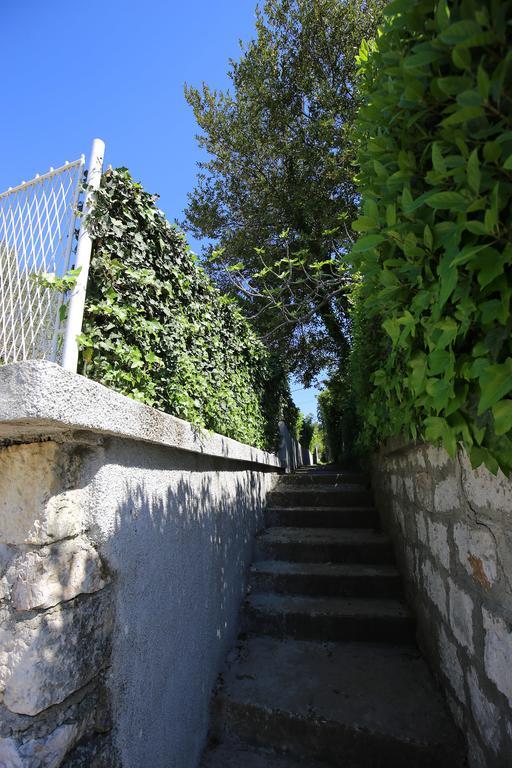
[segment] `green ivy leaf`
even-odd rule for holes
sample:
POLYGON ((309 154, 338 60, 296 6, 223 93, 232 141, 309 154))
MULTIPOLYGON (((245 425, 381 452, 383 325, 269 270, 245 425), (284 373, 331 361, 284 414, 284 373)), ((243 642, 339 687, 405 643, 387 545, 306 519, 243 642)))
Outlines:
POLYGON ((464 42, 481 32, 481 27, 476 21, 466 20, 461 20, 447 26, 438 37, 440 41, 449 45, 456 45, 464 42))
POLYGON ((423 50, 417 53, 407 56, 404 60, 403 64, 406 70, 409 69, 421 69, 440 59, 443 55, 441 51, 431 50, 423 50))
POLYGON ((461 124, 485 116, 484 108, 477 106, 465 106, 455 111, 442 121, 442 125, 446 127, 461 124))
POLYGON ((512 358, 508 358, 504 363, 487 366, 480 374, 479 379, 481 394, 477 412, 479 416, 508 394, 512 389, 512 358))
POLYGON ((497 474, 499 467, 497 462, 487 448, 479 446, 473 446, 470 451, 470 461, 473 469, 478 469, 483 463, 493 474, 497 474))
POLYGON ((359 238, 351 249, 353 254, 363 253, 373 248, 377 247, 385 241, 385 237, 381 235, 375 234, 370 234, 359 238))
POLYGON ((446 165, 442 156, 440 149, 439 142, 433 142, 432 147, 432 161, 433 167, 437 173, 442 174, 442 175, 446 174, 446 165))
POLYGON ((492 406, 492 411, 494 419, 494 425, 496 436, 504 435, 512 430, 512 400, 502 400, 492 406))
POLYGON ((453 458, 455 457, 456 449, 456 437, 447 420, 442 417, 436 416, 426 417, 424 422, 425 434, 425 438, 430 441, 435 442, 441 440, 449 455, 453 458))
POLYGON ((477 193, 479 192, 481 179, 480 166, 478 156, 478 148, 475 148, 470 155, 467 164, 467 174, 468 184, 473 191, 477 193))
POLYGON ((490 80, 482 64, 479 64, 477 72, 477 82, 478 90, 480 95, 483 100, 487 100, 489 98, 490 90, 490 80))
POLYGON ((461 193, 449 191, 443 191, 439 192, 436 192, 428 196, 425 201, 428 206, 435 209, 465 211, 468 205, 468 201, 466 199, 461 193))

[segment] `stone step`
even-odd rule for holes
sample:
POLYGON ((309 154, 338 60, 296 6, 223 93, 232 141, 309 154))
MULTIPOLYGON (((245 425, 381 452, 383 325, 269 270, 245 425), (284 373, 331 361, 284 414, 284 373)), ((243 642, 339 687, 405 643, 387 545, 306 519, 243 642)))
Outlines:
POLYGON ((290 756, 279 755, 272 751, 256 748, 233 739, 229 739, 227 743, 210 745, 206 750, 201 761, 199 768, 330 768, 326 763, 311 762, 311 760, 304 761, 290 756))
POLYGON ((338 508, 329 506, 325 507, 308 507, 304 506, 290 507, 271 507, 266 508, 265 515, 265 522, 267 526, 291 526, 324 527, 377 528, 380 523, 375 507, 344 507, 338 508))
POLYGON ((405 605, 397 600, 386 599, 317 597, 281 595, 270 593, 258 593, 247 597, 243 605, 242 618, 242 632, 251 636, 269 636, 279 638, 290 638, 308 640, 341 641, 364 641, 405 643, 412 642, 414 638, 414 625, 410 614, 405 605))
POLYGON ((307 485, 315 486, 320 485, 325 485, 338 487, 352 482, 369 488, 370 482, 368 476, 361 472, 357 471, 323 472, 306 472, 281 475, 278 481, 278 486, 290 486, 295 487, 307 485))
POLYGON ((295 507, 299 506, 316 507, 320 506, 347 507, 361 506, 366 507, 373 506, 373 495, 371 490, 359 484, 348 484, 335 488, 321 484, 313 488, 303 487, 281 487, 277 485, 270 493, 267 498, 269 506, 295 507))
POLYGON ((273 560, 256 562, 252 565, 249 580, 249 587, 252 594, 262 592, 296 595, 351 597, 398 597, 401 593, 401 584, 398 572, 393 566, 384 565, 374 566, 354 564, 310 563, 297 563, 273 560))
MULTIPOLYGON (((460 737, 424 663, 414 647, 377 645, 365 643, 323 643, 275 640, 268 638, 255 638, 242 643, 223 673, 223 684, 214 699, 212 710, 212 729, 217 738, 232 734, 247 743, 272 748, 303 760, 313 768, 316 759, 336 768, 463 768, 464 754, 460 737)), ((266 764, 256 763, 253 768, 263 768, 266 764)), ((253 766, 241 761, 239 767, 253 766)))
POLYGON ((259 535, 256 540, 256 560, 285 560, 290 562, 351 563, 379 564, 392 562, 393 558, 391 545, 389 539, 381 533, 365 529, 314 528, 289 527, 271 527, 259 535))

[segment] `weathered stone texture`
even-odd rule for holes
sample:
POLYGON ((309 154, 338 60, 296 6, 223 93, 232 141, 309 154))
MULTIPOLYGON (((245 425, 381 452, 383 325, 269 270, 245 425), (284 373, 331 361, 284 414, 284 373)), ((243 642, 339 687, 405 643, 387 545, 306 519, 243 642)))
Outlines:
POLYGON ((474 652, 473 631, 473 612, 474 606, 473 601, 470 596, 456 586, 452 579, 448 579, 449 587, 449 615, 451 628, 458 642, 470 652, 474 652))
POLYGON ((468 735, 468 760, 469 768, 487 768, 487 761, 481 748, 475 736, 471 732, 468 735))
POLYGON ((97 732, 100 713, 109 709, 104 702, 102 671, 110 662, 113 604, 111 591, 105 588, 108 580, 102 561, 89 539, 84 536, 87 490, 82 473, 83 445, 64 442, 45 441, 0 447, 0 768, 57 768, 83 737, 97 732))
POLYGON ((488 512, 491 518, 495 519, 501 513, 510 513, 512 509, 512 483, 499 471, 496 477, 492 476, 484 466, 474 470, 472 469, 468 458, 462 450, 459 455, 461 470, 462 489, 465 497, 472 510, 483 513, 488 512))
POLYGON ((31 739, 21 744, 18 750, 23 761, 23 765, 29 764, 39 763, 41 767, 56 768, 61 764, 66 754, 75 743, 79 728, 77 724, 63 724, 47 737, 39 739, 31 739))
POLYGON ((119 765, 119 761, 112 744, 110 736, 96 736, 80 743, 66 759, 61 768, 117 768, 119 765))
MULTIPOLYGON (((52 728, 50 723, 43 735, 26 735, 34 732, 33 728, 25 729, 16 736, 0 737, 0 767, 11 766, 18 768, 59 768, 65 759, 65 766, 96 768, 112 768, 116 765, 110 735, 98 733, 94 723, 94 709, 90 708, 80 719, 69 722, 69 718, 52 728), (76 762, 72 756, 82 754, 81 762, 76 762), (111 762, 107 762, 107 755, 111 762)), ((94 705, 94 699, 88 703, 94 705)), ((77 713, 76 706, 73 714, 77 713)))
POLYGON ((393 452, 382 451, 373 461, 373 481, 384 524, 391 534, 403 568, 408 598, 417 614, 420 644, 445 685, 449 704, 468 740, 468 760, 471 768, 501 768, 512 764, 512 482, 499 473, 496 478, 484 468, 473 471, 467 457, 461 449, 454 461, 442 449, 429 445, 410 446, 394 444, 393 452))
POLYGON ((440 513, 448 512, 457 509, 459 504, 459 491, 456 477, 450 476, 435 485, 434 494, 434 508, 435 512, 440 513))
POLYGON ((430 519, 427 522, 429 548, 434 555, 448 571, 450 567, 450 553, 448 541, 448 531, 447 526, 440 522, 437 522, 430 519))
MULTIPOLYGON (((485 632, 485 669, 489 679, 493 681, 498 689, 507 697, 512 711, 512 628, 505 623, 501 618, 494 616, 483 607, 483 624, 485 632)), ((510 723, 512 733, 512 719, 510 723)))
POLYGON ((475 670, 470 670, 467 674, 467 678, 470 695, 472 712, 476 726, 484 741, 494 752, 498 753, 501 745, 501 730, 499 709, 487 698, 481 689, 475 670))
POLYGON ((441 627, 439 639, 439 651, 441 668, 449 681, 460 703, 465 703, 466 698, 464 687, 464 672, 458 656, 456 645, 450 640, 444 628, 441 627))
POLYGON ((16 713, 34 715, 64 699, 99 673, 109 658, 109 645, 112 622, 109 593, 104 591, 96 595, 59 605, 30 619, 8 623, 0 629, 0 689, 3 693, 3 702, 7 708, 16 713))
POLYGON ((437 607, 443 616, 447 618, 447 592, 445 583, 440 573, 435 569, 433 565, 429 560, 425 560, 422 567, 425 589, 429 597, 437 607))
POLYGON ((428 510, 432 509, 433 503, 433 497, 434 487, 433 480, 430 474, 424 471, 416 473, 414 481, 416 503, 422 508, 428 510))
POLYGON ((79 534, 83 529, 83 517, 81 504, 82 490, 70 486, 74 471, 73 460, 63 445, 51 441, 0 447, 0 530, 4 544, 44 544, 79 534))
POLYGON ((12 601, 16 610, 23 611, 53 607, 61 602, 70 600, 80 594, 96 592, 104 587, 106 583, 102 573, 101 561, 96 551, 86 539, 76 538, 23 553, 12 564, 6 577, 12 586, 12 601))
POLYGON ((482 526, 477 528, 469 526, 467 522, 462 522, 454 525, 453 534, 459 560, 469 575, 476 579, 486 590, 490 589, 497 579, 497 556, 495 540, 489 530, 482 526))
POLYGON ((424 514, 419 511, 416 514, 417 535, 419 541, 427 546, 428 540, 426 523, 424 514))

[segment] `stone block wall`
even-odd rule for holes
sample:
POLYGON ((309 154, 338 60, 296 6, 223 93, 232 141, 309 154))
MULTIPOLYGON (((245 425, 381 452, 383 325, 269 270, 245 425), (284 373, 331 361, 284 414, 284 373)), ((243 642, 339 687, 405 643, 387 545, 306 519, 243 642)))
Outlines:
POLYGON ((473 768, 509 768, 512 764, 512 482, 500 473, 496 478, 483 468, 473 471, 463 450, 459 450, 456 460, 451 460, 443 449, 428 445, 397 445, 382 450, 372 461, 372 480, 384 527, 391 534, 405 583, 408 600, 417 617, 419 642, 446 693, 451 710, 468 743, 469 764, 473 768))
POLYGON ((111 719, 105 685, 105 673, 109 666, 114 610, 112 580, 109 570, 88 534, 85 516, 84 492, 79 482, 84 445, 46 441, 0 447, 0 765, 6 768, 38 768, 61 765, 68 755, 68 765, 116 765, 110 739, 111 719))
POLYGON ((99 385, 47 363, 28 363, 0 367, 0 768, 196 768, 207 736, 210 694, 225 655, 235 639, 238 613, 256 532, 262 525, 266 496, 274 484, 280 464, 277 457, 211 433, 199 434, 191 425, 116 394, 99 385))

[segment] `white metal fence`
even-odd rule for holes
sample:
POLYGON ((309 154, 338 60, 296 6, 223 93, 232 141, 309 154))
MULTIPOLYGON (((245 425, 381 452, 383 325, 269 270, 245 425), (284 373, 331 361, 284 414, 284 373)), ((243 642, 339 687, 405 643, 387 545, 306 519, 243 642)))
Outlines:
MULTIPOLYGON (((76 370, 77 357, 76 336, 80 333, 91 246, 91 242, 84 227, 78 228, 77 212, 83 188, 85 161, 83 155, 80 159, 49 171, 0 194, 0 364, 35 359, 44 359, 62 363, 67 368, 76 370), (47 281, 65 276, 72 266, 80 267, 77 285, 69 297, 47 286, 47 281), (62 308, 63 302, 67 304, 68 314, 65 332, 62 308)), ((97 188, 100 180, 104 146, 102 141, 96 140, 93 145, 87 177, 87 185, 97 188)), ((88 205, 86 196, 83 205, 88 205)))

